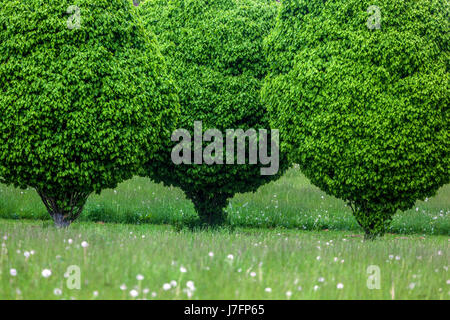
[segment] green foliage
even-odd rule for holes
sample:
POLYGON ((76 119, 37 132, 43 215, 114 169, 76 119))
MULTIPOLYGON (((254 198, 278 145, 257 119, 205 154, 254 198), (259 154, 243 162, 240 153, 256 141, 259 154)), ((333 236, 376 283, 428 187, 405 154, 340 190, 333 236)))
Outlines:
POLYGON ((34 0, 25 1, 1 0, 0 15, 0 176, 2 182, 23 188, 31 187, 36 189, 58 225, 67 225, 78 216, 89 194, 114 187, 120 182, 133 176, 141 165, 144 158, 154 160, 164 153, 176 120, 178 109, 176 92, 166 72, 164 61, 159 51, 155 38, 143 28, 131 4, 126 0, 34 0), (80 19, 73 20, 77 11, 67 11, 73 4, 80 9, 80 19), (79 21, 79 28, 68 28, 68 22, 75 24, 79 21), (56 221, 56 215, 63 221, 56 221))
MULTIPOLYGON (((240 1, 226 0, 176 0, 172 1, 160 0, 150 0, 140 5, 139 9, 145 25, 157 35, 163 54, 167 60, 169 70, 179 89, 181 112, 179 128, 183 128, 189 131, 193 137, 194 121, 203 121, 203 132, 214 127, 224 133, 226 129, 269 129, 265 108, 261 103, 259 94, 263 79, 267 71, 267 64, 262 47, 263 39, 274 25, 278 4, 271 0, 244 0, 240 1)), ((147 170, 144 174, 159 182, 180 187, 193 202, 197 211, 205 222, 222 223, 224 216, 222 209, 227 205, 227 200, 237 192, 255 191, 259 186, 278 177, 286 169, 286 163, 280 160, 280 170, 276 176, 261 176, 260 169, 261 165, 219 165, 194 164, 188 165, 173 165, 168 151, 165 163, 158 164, 159 170, 147 170)), ((154 162, 148 166, 155 166, 154 162)))
POLYGON ((434 195, 436 190, 450 181, 449 84, 449 4, 442 0, 379 0, 375 1, 347 0, 284 0, 274 29, 266 42, 270 71, 262 91, 263 101, 267 103, 272 126, 280 129, 281 150, 287 153, 290 160, 299 164, 302 171, 312 182, 327 193, 342 199, 349 203, 358 222, 370 237, 383 234, 396 211, 411 208, 417 200, 434 195), (366 12, 371 5, 377 5, 381 11, 380 29, 369 28, 367 22, 375 13, 366 12))

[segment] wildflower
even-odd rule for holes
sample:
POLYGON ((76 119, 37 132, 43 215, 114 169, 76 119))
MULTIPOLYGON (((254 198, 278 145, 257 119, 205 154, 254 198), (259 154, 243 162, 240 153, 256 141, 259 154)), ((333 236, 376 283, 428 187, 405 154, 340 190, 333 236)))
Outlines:
POLYGON ((10 275, 12 276, 16 276, 17 274, 17 270, 13 268, 11 269, 10 270, 10 275))
POLYGON ((318 280, 318 282, 323 282, 326 280, 322 277, 319 277, 318 280))
POLYGON ((94 297, 97 297, 99 295, 98 291, 94 291, 93 294, 94 297))
POLYGON ((250 275, 251 277, 255 277, 256 276, 256 272, 251 272, 250 275))
POLYGON ((214 255, 214 253, 213 252, 209 252, 208 256, 209 255, 211 257, 215 256, 214 255))
POLYGON ((194 282, 192 281, 187 281, 186 285, 189 289, 193 291, 194 290, 195 290, 194 282))
POLYGON ((344 285, 342 283, 338 283, 337 285, 337 289, 343 289, 344 285))
POLYGON ((314 286, 314 291, 317 291, 319 288, 319 286, 317 285, 314 286))
POLYGON ((185 267, 181 266, 180 269, 181 274, 182 273, 186 273, 187 271, 187 269, 185 267))
POLYGON ((58 288, 55 288, 53 292, 55 296, 56 295, 61 295, 62 294, 62 290, 58 288))
POLYGON ((133 289, 134 290, 131 290, 129 294, 130 294, 130 296, 134 298, 138 296, 138 294, 139 294, 137 290, 133 289))
POLYGON ((171 280, 173 281, 170 281, 170 285, 173 287, 176 287, 177 286, 177 282, 175 280, 171 280))
POLYGON ((85 248, 89 246, 89 244, 85 241, 84 240, 81 244, 82 247, 85 248))
POLYGON ((122 284, 120 287, 121 290, 124 291, 128 288, 127 287, 125 284, 122 284))
POLYGON ((50 277, 52 273, 51 270, 47 269, 44 269, 41 274, 42 274, 43 277, 46 278, 50 277))
POLYGON ((26 251, 25 250, 24 255, 27 259, 30 255, 30 252, 26 251))
POLYGON ((287 291, 286 294, 286 295, 289 299, 292 295, 292 292, 291 291, 287 291))
POLYGON ((227 257, 229 260, 233 260, 234 258, 235 257, 231 254, 230 253, 227 257))
POLYGON ((140 274, 139 273, 136 277, 136 278, 138 281, 142 281, 144 278, 144 276, 140 274))
POLYGON ((71 244, 73 243, 73 240, 72 239, 68 239, 68 243, 71 244))
POLYGON ((191 298, 193 294, 193 290, 189 289, 191 288, 185 288, 187 289, 183 289, 183 293, 184 292, 187 294, 188 298, 191 298))
POLYGON ((270 287, 266 287, 268 288, 265 288, 265 292, 270 293, 272 292, 272 289, 270 287))
POLYGON ((163 290, 167 291, 168 290, 172 287, 171 286, 169 283, 165 283, 163 286, 163 290))

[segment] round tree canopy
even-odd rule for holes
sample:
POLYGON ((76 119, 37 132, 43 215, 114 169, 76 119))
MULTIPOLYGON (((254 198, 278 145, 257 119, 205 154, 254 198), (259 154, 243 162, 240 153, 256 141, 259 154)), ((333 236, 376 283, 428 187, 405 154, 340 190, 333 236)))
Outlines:
POLYGON ((444 0, 367 1, 353 0, 324 1, 320 0, 284 0, 275 28, 267 40, 268 59, 271 69, 262 91, 263 101, 267 103, 272 126, 280 129, 281 150, 288 154, 291 160, 298 163, 305 174, 313 183, 329 194, 345 200, 351 205, 360 224, 367 230, 384 230, 383 221, 389 221, 396 211, 411 208, 416 200, 431 196, 442 186, 450 181, 449 90, 449 6, 444 0))
MULTIPOLYGON (((225 129, 269 129, 265 109, 260 100, 260 88, 267 69, 267 65, 262 47, 264 37, 269 33, 274 24, 278 5, 274 0, 244 0, 240 1, 228 0, 176 0, 172 1, 160 0, 149 0, 139 6, 141 15, 146 26, 156 34, 163 53, 167 60, 170 73, 176 82, 179 90, 181 112, 179 128, 184 128, 194 137, 194 121, 202 121, 202 132, 211 129, 217 129, 225 136, 225 129)), ((158 181, 181 187, 196 206, 197 210, 202 211, 198 204, 205 203, 209 211, 220 210, 226 203, 226 199, 238 192, 254 191, 261 185, 279 176, 273 175, 261 176, 261 165, 235 165, 200 164, 184 165, 174 165, 171 161, 169 152, 165 167, 157 171, 153 170, 146 174, 158 181)), ((279 174, 284 169, 280 167, 279 174)), ((226 158, 225 151, 222 158, 226 158)))
POLYGON ((120 182, 136 173, 144 158, 157 159, 168 148, 164 144, 170 141, 170 135, 175 127, 178 107, 176 91, 166 73, 166 68, 155 39, 141 24, 131 3, 126 0, 1 0, 0 12, 0 178, 2 182, 21 187, 32 187, 49 197, 62 201, 72 194, 87 194, 114 187, 120 182))

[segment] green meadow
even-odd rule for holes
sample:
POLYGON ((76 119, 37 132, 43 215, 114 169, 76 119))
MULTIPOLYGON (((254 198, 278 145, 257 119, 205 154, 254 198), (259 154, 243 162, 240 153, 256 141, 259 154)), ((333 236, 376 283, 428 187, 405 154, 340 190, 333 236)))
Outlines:
MULTIPOLYGON (((232 199, 226 210, 228 214, 228 226, 252 228, 282 228, 304 230, 343 230, 357 232, 362 232, 350 210, 343 201, 327 195, 311 184, 296 168, 292 168, 280 179, 263 186, 255 193, 239 194, 232 199)), ((78 221, 83 221, 137 224, 168 224, 178 227, 198 218, 191 202, 186 199, 181 190, 153 183, 149 179, 137 177, 121 184, 115 190, 105 190, 99 195, 91 195, 81 216, 78 221)), ((425 201, 418 201, 414 208, 396 215, 389 232, 403 234, 450 235, 450 184, 439 190, 436 196, 425 201)), ((50 220, 50 217, 34 189, 22 190, 0 185, 0 218, 9 219, 29 219, 50 220)))
POLYGON ((228 222, 225 227, 213 230, 192 231, 181 226, 196 218, 193 207, 180 190, 152 183, 149 179, 136 178, 90 198, 83 215, 67 229, 59 230, 54 227, 34 190, 19 190, 0 185, 0 241, 2 246, 0 260, 0 298, 5 299, 368 299, 450 299, 449 255, 450 205, 450 187, 445 185, 434 198, 418 202, 412 210, 397 214, 388 234, 374 241, 363 241, 363 234, 345 203, 325 194, 310 184, 294 167, 279 180, 266 185, 253 194, 241 194, 232 199, 228 208, 228 222), (71 265, 79 268, 80 289, 70 287, 68 269, 71 265))

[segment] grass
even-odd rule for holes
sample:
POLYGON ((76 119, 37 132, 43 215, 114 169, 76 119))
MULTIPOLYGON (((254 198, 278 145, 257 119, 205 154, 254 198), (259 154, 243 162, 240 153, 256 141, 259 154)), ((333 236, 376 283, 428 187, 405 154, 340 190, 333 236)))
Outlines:
MULTIPOLYGON (((327 195, 314 186, 296 169, 291 169, 281 179, 263 186, 255 193, 239 194, 234 197, 227 208, 228 223, 235 227, 268 228, 281 228, 308 230, 335 230, 360 231, 360 228, 353 217, 350 210, 343 201, 327 195)), ((91 195, 79 221, 99 221, 116 223, 139 224, 149 223, 154 224, 179 224, 197 218, 192 203, 186 199, 181 190, 176 188, 167 188, 160 184, 154 184, 149 179, 136 177, 119 185, 115 190, 105 190, 99 195, 91 195)), ((414 208, 396 215, 389 232, 405 234, 433 234, 450 235, 450 184, 439 190, 438 194, 427 201, 418 201, 414 208)), ((0 185, 0 218, 11 219, 50 219, 34 189, 20 190, 0 185)))
POLYGON ((169 226, 147 225, 103 224, 88 222, 76 223, 66 230, 56 230, 49 222, 0 220, 0 240, 2 244, 0 260, 0 299, 250 299, 450 299, 450 285, 448 249, 449 241, 448 236, 424 236, 414 235, 406 237, 390 235, 372 242, 363 242, 361 238, 344 231, 314 232, 282 229, 274 230, 239 228, 232 232, 225 230, 193 232, 187 231, 176 232, 169 226), (81 289, 68 289, 64 275, 70 265, 79 266, 81 271, 81 289), (369 289, 367 268, 372 265, 380 269, 380 289, 369 289), (195 288, 189 298, 187 290, 187 281, 192 281, 195 288), (51 276, 45 279, 41 274, 44 269, 51 269, 51 276), (130 293, 134 289, 139 295, 133 298, 130 293), (83 240, 89 244, 85 249, 81 245, 83 240), (163 286, 172 283, 169 290, 164 290, 163 286), (15 269, 17 274, 12 277, 10 269, 15 269), (145 279, 138 281, 136 275, 142 275, 145 279))
POLYGON ((443 187, 435 197, 417 203, 413 209, 396 215, 388 234, 382 238, 371 242, 363 242, 361 230, 343 202, 325 194, 310 184, 298 170, 292 168, 283 178, 262 187, 256 193, 236 195, 227 207, 229 228, 193 232, 186 230, 177 231, 173 226, 197 218, 193 207, 180 190, 159 185, 143 178, 135 178, 120 185, 114 190, 105 190, 99 195, 92 195, 80 220, 66 230, 56 230, 34 190, 18 190, 0 184, 0 299, 315 299, 450 299, 449 253, 450 209, 450 186, 443 187), (71 265, 79 266, 81 274, 81 289, 69 289, 65 275, 71 265), (369 289, 367 269, 372 266, 379 270, 380 289, 369 289), (46 278, 41 275, 44 269, 51 270, 51 276, 46 278), (187 281, 196 288, 188 290, 187 281), (85 248, 80 245, 84 241, 89 244, 85 248), (144 280, 138 280, 137 275, 142 275, 144 280))

